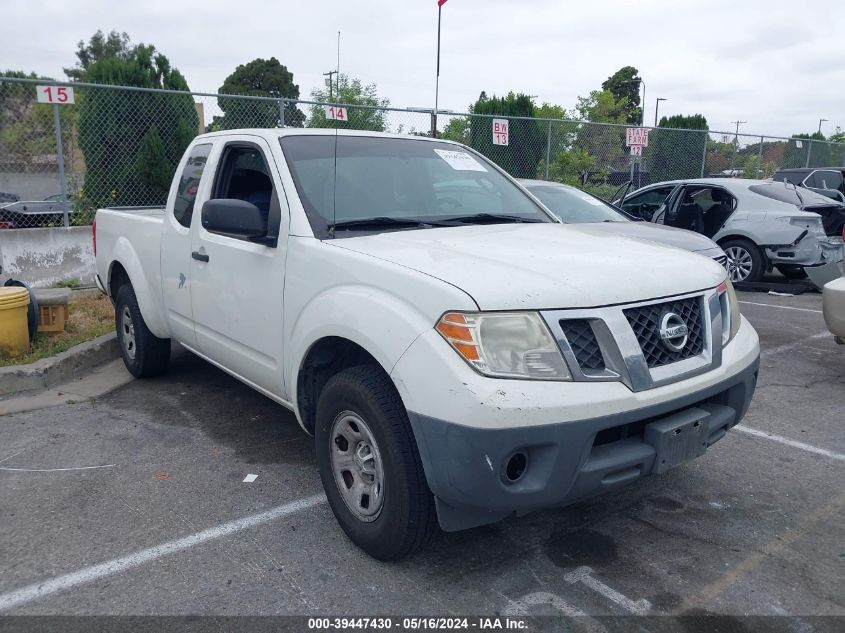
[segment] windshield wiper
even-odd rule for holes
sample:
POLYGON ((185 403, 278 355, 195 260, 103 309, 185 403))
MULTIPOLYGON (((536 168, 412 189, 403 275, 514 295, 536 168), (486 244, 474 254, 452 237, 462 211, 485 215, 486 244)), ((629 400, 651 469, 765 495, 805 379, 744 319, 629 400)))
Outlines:
POLYGON ((434 226, 448 226, 451 224, 435 221, 427 220, 423 218, 398 218, 383 216, 378 217, 340 221, 333 224, 328 224, 327 229, 333 231, 351 229, 407 228, 411 227, 418 228, 422 228, 434 226))
POLYGON ((542 223, 542 220, 514 215, 502 214, 497 214, 481 213, 479 214, 445 218, 444 220, 452 223, 469 224, 473 223, 482 224, 509 223, 542 223))

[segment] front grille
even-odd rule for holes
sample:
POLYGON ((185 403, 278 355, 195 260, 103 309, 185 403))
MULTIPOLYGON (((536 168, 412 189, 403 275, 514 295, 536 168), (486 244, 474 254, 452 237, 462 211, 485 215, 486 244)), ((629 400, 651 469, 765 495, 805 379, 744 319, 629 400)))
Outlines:
POLYGON ((704 347, 704 338, 701 300, 700 296, 691 298, 630 308, 623 311, 637 338, 648 366, 652 368, 663 366, 701 354, 704 347), (682 350, 675 352, 664 345, 659 333, 661 318, 668 312, 676 313, 686 324, 688 329, 688 339, 682 350))
POLYGON ((723 267, 727 269, 727 256, 725 255, 722 255, 712 258, 723 267))
POLYGON ((600 371, 605 369, 605 362, 592 328, 588 320, 584 319, 569 319, 558 322, 569 344, 582 371, 589 370, 600 371))

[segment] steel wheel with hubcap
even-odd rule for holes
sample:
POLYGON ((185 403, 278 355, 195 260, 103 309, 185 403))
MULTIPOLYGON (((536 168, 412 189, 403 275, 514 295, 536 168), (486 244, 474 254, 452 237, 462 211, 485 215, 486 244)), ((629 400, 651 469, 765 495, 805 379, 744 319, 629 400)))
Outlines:
POLYGON ((754 282, 759 281, 763 274, 764 265, 762 254, 757 246, 746 240, 738 239, 728 241, 722 244, 728 260, 728 271, 731 282, 754 282))
POLYGON ((128 306, 124 306, 120 318, 120 328, 122 332, 122 343, 123 349, 128 357, 133 360, 135 359, 136 351, 135 330, 130 311, 128 306))
POLYGON ((371 430, 361 417, 352 411, 342 411, 335 419, 331 433, 331 458, 335 482, 347 507, 361 521, 370 522, 376 519, 381 511, 384 499, 384 474, 379 450, 371 430))
POLYGON ((141 313, 133 287, 127 283, 120 287, 115 296, 115 324, 120 352, 127 370, 137 378, 159 375, 168 369, 170 354, 170 339, 157 338, 148 328, 141 313))
POLYGON ((333 375, 321 390, 317 403, 314 422, 315 449, 320 475, 328 502, 339 524, 350 539, 368 554, 380 560, 398 560, 422 548, 436 532, 437 520, 434 498, 428 486, 406 410, 393 382, 380 366, 372 364, 344 369, 333 375))

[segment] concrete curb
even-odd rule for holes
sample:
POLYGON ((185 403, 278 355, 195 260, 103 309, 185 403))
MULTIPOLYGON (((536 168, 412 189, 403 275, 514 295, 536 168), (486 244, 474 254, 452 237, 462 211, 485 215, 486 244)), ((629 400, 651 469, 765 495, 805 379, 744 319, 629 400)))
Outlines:
POLYGON ((112 332, 75 346, 55 356, 37 361, 27 365, 19 365, 0 368, 0 396, 21 392, 48 389, 71 380, 94 367, 117 358, 119 354, 116 338, 116 334, 112 332))

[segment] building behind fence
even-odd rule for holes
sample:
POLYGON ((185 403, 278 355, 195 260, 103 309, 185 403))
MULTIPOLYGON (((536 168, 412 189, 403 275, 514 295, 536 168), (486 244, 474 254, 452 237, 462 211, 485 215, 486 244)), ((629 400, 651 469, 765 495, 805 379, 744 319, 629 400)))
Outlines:
MULTIPOLYGON (((90 224, 96 208, 104 206, 151 206, 165 203, 173 173, 185 148, 198 133, 248 127, 332 127, 431 136, 433 111, 349 105, 334 119, 329 104, 273 98, 183 92, 78 83, 68 84, 0 78, 0 227, 9 228, 90 224), (74 87, 74 104, 54 106, 36 101, 36 84, 74 87)), ((554 119, 509 118, 507 146, 493 144, 493 116, 449 113, 438 114, 438 136, 466 144, 481 152, 515 177, 547 179, 577 185, 606 198, 631 179, 635 187, 658 181, 718 175, 766 178, 779 168, 845 166, 845 145, 817 140, 697 130, 652 128, 641 156, 633 158, 625 144, 626 126, 554 119)))

